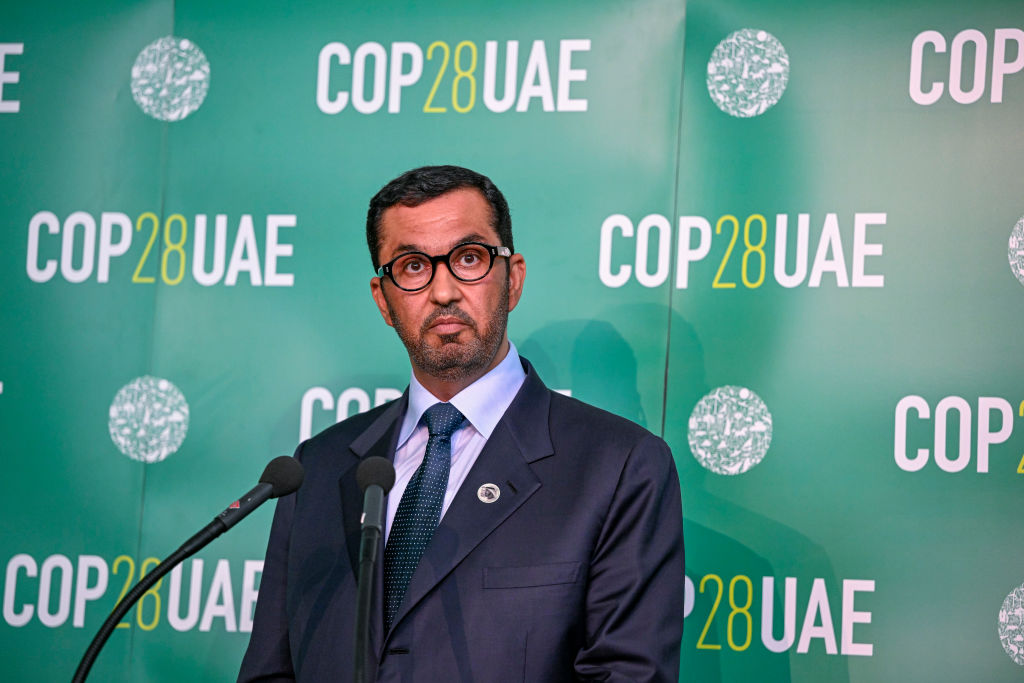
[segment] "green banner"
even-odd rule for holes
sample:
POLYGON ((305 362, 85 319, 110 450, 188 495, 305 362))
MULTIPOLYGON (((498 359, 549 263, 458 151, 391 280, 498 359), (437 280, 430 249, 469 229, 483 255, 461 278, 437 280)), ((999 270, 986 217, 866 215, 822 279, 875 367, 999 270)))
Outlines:
MULTIPOLYGON (((3 597, 0 645, 10 655, 5 681, 67 680, 102 620, 135 581, 250 486, 266 462, 336 421, 398 397, 409 381, 408 357, 368 296, 372 270, 363 235, 367 201, 383 183, 415 165, 454 163, 488 174, 510 200, 516 247, 528 264, 524 298, 510 319, 509 336, 549 386, 632 419, 665 438, 673 449, 683 490, 687 598, 681 681, 1012 681, 1024 667, 1024 561, 1014 549, 1024 460, 1024 362, 1015 344, 1024 316, 1024 138, 1018 132, 1024 99, 1024 7, 1019 2, 835 4, 661 0, 473 3, 209 3, 152 1, 97 6, 60 2, 0 8, 0 316, 0 440, 8 490, 0 500, 3 597)), ((268 506, 158 583, 116 629, 91 674, 97 681, 232 681, 248 639, 272 509, 268 506)))

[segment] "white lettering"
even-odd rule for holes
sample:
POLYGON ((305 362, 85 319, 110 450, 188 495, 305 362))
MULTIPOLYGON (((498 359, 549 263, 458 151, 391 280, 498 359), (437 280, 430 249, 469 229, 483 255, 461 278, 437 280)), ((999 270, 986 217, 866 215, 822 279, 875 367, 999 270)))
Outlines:
POLYGON ((92 273, 94 264, 96 237, 96 226, 94 218, 88 212, 78 211, 71 214, 65 221, 63 226, 61 260, 60 265, 61 273, 68 282, 79 283, 89 278, 92 273), (73 262, 76 228, 83 228, 82 264, 78 269, 74 267, 73 262))
POLYGON ((992 73, 991 102, 1001 104, 1003 96, 1003 80, 1006 75, 1018 72, 1024 67, 1024 31, 1017 28, 995 29, 994 49, 992 73), (1006 45, 1011 40, 1016 42, 1016 57, 1013 62, 1006 62, 1006 45))
POLYGON ((107 563, 103 558, 95 555, 81 555, 78 559, 78 566, 74 602, 74 610, 72 622, 74 627, 79 628, 84 626, 86 603, 102 597, 108 587, 109 571, 107 563), (94 585, 89 586, 89 576, 90 570, 96 570, 97 577, 94 585))
POLYGON ((611 288, 617 288, 623 286, 629 279, 631 275, 631 267, 625 264, 621 265, 617 272, 612 273, 611 268, 613 230, 619 229, 623 236, 628 238, 634 235, 633 225, 629 218, 622 214, 615 214, 606 218, 602 224, 601 229, 599 253, 599 278, 604 285, 611 288))
POLYGON ((366 391, 358 387, 352 387, 343 391, 339 396, 337 402, 337 423, 352 415, 365 412, 370 409, 370 398, 366 391), (350 405, 356 403, 356 411, 350 411, 350 405))
POLYGON ((684 603, 683 614, 684 618, 688 616, 692 613, 695 603, 695 587, 693 582, 689 576, 684 575, 684 603))
POLYGON ((679 221, 679 231, 677 249, 677 255, 676 288, 683 289, 688 287, 689 264, 705 258, 710 250, 712 237, 710 224, 705 218, 698 216, 680 216, 679 221), (697 247, 691 249, 692 233, 694 229, 698 230, 699 236, 697 247))
POLYGON ((57 235, 60 231, 60 221, 54 213, 47 211, 42 211, 35 214, 30 221, 28 228, 28 244, 26 262, 26 270, 29 277, 32 281, 41 283, 49 281, 57 271, 57 260, 48 258, 42 268, 38 267, 39 251, 39 241, 40 227, 45 225, 49 234, 57 235))
POLYGON ((223 617, 225 632, 237 632, 229 561, 225 559, 220 559, 217 564, 212 584, 205 605, 199 628, 200 632, 207 632, 211 630, 212 622, 215 617, 223 617))
POLYGON ((903 471, 916 472, 925 467, 929 458, 929 449, 918 449, 916 457, 910 459, 907 455, 907 417, 910 410, 915 410, 921 419, 928 419, 930 415, 930 409, 926 400, 922 396, 913 395, 902 398, 897 404, 895 414, 895 425, 894 456, 897 464, 903 471))
POLYGON ((883 245, 879 243, 867 243, 866 238, 867 227, 871 225, 885 225, 887 216, 883 213, 856 213, 854 220, 854 241, 853 250, 852 281, 853 287, 884 287, 884 275, 866 275, 864 271, 865 267, 865 260, 867 256, 880 256, 883 252, 883 245))
POLYGON ((402 88, 416 83, 422 74, 423 64, 423 53, 419 46, 411 42, 396 42, 391 44, 391 64, 389 82, 388 113, 396 113, 400 112, 402 88), (410 70, 406 72, 402 70, 405 55, 410 57, 410 70))
POLYGON ((583 112, 588 110, 588 99, 571 99, 569 90, 572 82, 586 81, 587 71, 583 69, 571 69, 571 63, 573 52, 589 51, 591 47, 591 42, 588 38, 581 40, 561 40, 559 49, 558 94, 558 111, 571 112, 583 112))
POLYGON ((334 98, 330 92, 330 70, 332 58, 336 59, 339 65, 347 65, 351 63, 351 55, 347 46, 339 42, 332 42, 324 46, 319 53, 318 62, 316 98, 318 108, 326 114, 338 114, 344 109, 348 102, 349 94, 343 91, 336 91, 334 98))
POLYGON ((856 643, 853 639, 853 628, 856 623, 871 623, 872 612, 859 612, 854 610, 855 593, 860 592, 875 592, 875 580, 843 580, 841 639, 841 654, 856 656, 873 656, 873 645, 869 643, 856 643))
POLYGON ((975 102, 981 98, 984 92, 987 63, 987 41, 983 33, 974 29, 967 29, 957 34, 953 39, 950 50, 951 54, 949 84, 951 97, 957 102, 963 104, 969 104, 975 102), (965 92, 962 88, 962 77, 963 51, 965 43, 973 43, 975 47, 974 70, 971 88, 965 92))
POLYGON ((34 612, 34 605, 27 603, 23 604, 19 611, 15 606, 18 572, 24 568, 26 577, 33 578, 38 575, 38 567, 35 561, 29 554, 17 554, 11 558, 6 568, 3 604, 3 616, 6 623, 11 626, 16 628, 24 626, 31 620, 34 612))
POLYGON ((820 286, 823 273, 828 272, 835 273, 838 287, 848 287, 849 283, 845 263, 840 237, 837 213, 828 213, 825 219, 822 232, 812 267, 808 287, 815 288, 820 286))
POLYGON ((811 638, 823 638, 826 654, 837 654, 834 626, 831 615, 824 579, 816 578, 813 583, 810 597, 797 648, 797 653, 808 653, 811 638), (817 626, 816 621, 819 614, 821 618, 821 624, 817 626))
POLYGON ((243 271, 249 272, 251 286, 258 286, 262 284, 258 251, 255 238, 252 216, 247 214, 241 217, 225 280, 225 286, 234 286, 237 282, 239 273, 243 271))
POLYGON ((783 287, 792 288, 801 284, 806 276, 807 266, 810 214, 798 214, 797 237, 794 272, 790 275, 786 271, 787 249, 788 215, 779 213, 776 217, 776 226, 774 268, 775 279, 783 287))
POLYGON ((543 111, 549 112, 554 110, 554 100, 544 40, 536 40, 533 44, 528 60, 523 80, 523 86, 520 92, 515 111, 523 112, 528 111, 531 98, 540 97, 543 111))
POLYGON ((294 275, 290 273, 277 273, 277 258, 288 257, 293 254, 293 245, 288 243, 279 244, 279 228, 288 228, 296 226, 296 215, 268 215, 266 222, 266 240, 265 251, 264 282, 265 286, 284 286, 291 287, 294 282, 294 275))
POLYGON ((658 214, 652 214, 642 218, 637 228, 636 257, 635 265, 637 282, 646 287, 655 287, 663 283, 667 279, 670 267, 671 232, 672 228, 668 218, 658 214), (648 270, 649 246, 650 230, 655 227, 659 232, 656 255, 657 269, 653 274, 648 270))
POLYGON ((935 430, 934 455, 936 463, 941 469, 947 472, 959 472, 966 468, 970 461, 971 409, 967 401, 960 397, 950 396, 939 401, 936 407, 935 422, 935 430), (952 410, 959 412, 958 457, 954 460, 948 460, 946 451, 947 415, 952 410))
POLYGON ((783 598, 784 613, 782 638, 777 640, 774 636, 774 577, 764 576, 762 580, 762 642, 769 651, 779 653, 788 650, 793 644, 795 640, 795 631, 797 588, 797 579, 793 577, 786 577, 783 598))
POLYGON ((304 393, 301 400, 300 415, 300 433, 299 438, 300 442, 307 440, 312 436, 312 430, 313 412, 314 404, 320 403, 326 411, 334 408, 334 398, 330 391, 324 387, 317 386, 309 389, 304 393))
POLYGON ((97 281, 102 283, 109 282, 109 268, 111 258, 118 257, 126 253, 131 246, 133 231, 131 219, 123 213, 111 212, 103 212, 101 216, 99 251, 97 263, 97 281), (120 236, 117 243, 112 242, 114 226, 120 228, 120 236))
POLYGON ((930 30, 918 34, 912 42, 911 51, 910 77, 909 92, 912 100, 918 104, 925 105, 931 105, 939 100, 943 92, 944 87, 942 82, 934 81, 926 92, 922 87, 923 58, 924 46, 929 44, 934 46, 936 53, 942 53, 946 51, 946 40, 938 31, 930 30))
POLYGON ((73 568, 70 559, 66 556, 57 554, 50 556, 44 560, 40 572, 38 611, 39 620, 46 626, 52 628, 57 627, 66 622, 71 610, 71 597, 73 568), (60 570, 60 580, 56 611, 50 611, 51 595, 51 589, 53 582, 53 575, 56 570, 60 570))
POLYGON ((24 43, 0 43, 0 113, 18 113, 20 110, 20 100, 3 99, 3 86, 6 84, 14 84, 19 82, 20 78, 20 72, 16 71, 8 71, 5 67, 5 57, 8 55, 23 55, 24 43))
POLYGON ((167 613, 169 624, 177 631, 183 632, 192 629, 197 623, 199 616, 204 560, 197 558, 192 560, 190 585, 187 612, 183 619, 180 615, 181 589, 183 565, 179 564, 171 571, 167 613))
POLYGON ((387 55, 382 44, 375 42, 368 42, 360 45, 356 50, 354 56, 351 97, 354 108, 359 112, 365 114, 374 113, 380 109, 384 102, 386 95, 385 83, 386 79, 387 55), (367 67, 366 62, 369 57, 373 58, 373 69, 370 99, 365 98, 365 86, 367 67))
POLYGON ((501 113, 507 111, 515 101, 517 78, 518 54, 519 41, 513 40, 507 41, 506 46, 504 90, 501 99, 496 98, 497 68, 497 54, 498 42, 493 40, 485 42, 485 60, 483 94, 483 99, 486 107, 492 112, 501 113))
POLYGON ((217 284, 224 275, 226 244, 227 216, 222 214, 216 215, 215 220, 214 246, 211 270, 207 271, 205 267, 206 255, 206 243, 207 215, 200 214, 195 217, 193 255, 193 277, 200 284, 204 286, 211 286, 217 284))
POLYGON ((990 445, 1005 442, 1011 435, 1013 428, 1013 410, 1011 404, 1002 398, 994 397, 979 397, 978 402, 978 429, 977 444, 978 472, 988 472, 989 454, 990 445), (998 432, 991 432, 991 413, 995 409, 1001 413, 1001 426, 998 432))
POLYGON ((242 593, 240 602, 239 631, 247 633, 252 631, 254 610, 258 597, 258 588, 256 584, 257 576, 262 573, 264 564, 263 560, 246 560, 244 563, 242 593))

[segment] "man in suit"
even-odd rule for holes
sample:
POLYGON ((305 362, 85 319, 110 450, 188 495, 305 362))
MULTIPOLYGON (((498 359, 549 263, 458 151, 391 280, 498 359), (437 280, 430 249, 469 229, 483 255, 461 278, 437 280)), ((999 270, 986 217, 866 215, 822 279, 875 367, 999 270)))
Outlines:
POLYGON ((628 421, 549 390, 507 339, 506 322, 524 290, 525 261, 514 251, 507 203, 490 179, 462 167, 415 168, 389 183, 370 202, 366 236, 376 273, 370 290, 385 322, 395 328, 411 359, 410 387, 399 400, 345 420, 300 445, 296 453, 306 469, 301 491, 280 501, 273 522, 249 647, 238 681, 350 681, 353 674, 354 615, 362 498, 354 476, 362 459, 375 455, 393 460, 398 478, 387 499, 385 549, 379 554, 369 637, 368 681, 677 681, 683 617, 684 564, 679 483, 671 454, 664 441, 628 421))

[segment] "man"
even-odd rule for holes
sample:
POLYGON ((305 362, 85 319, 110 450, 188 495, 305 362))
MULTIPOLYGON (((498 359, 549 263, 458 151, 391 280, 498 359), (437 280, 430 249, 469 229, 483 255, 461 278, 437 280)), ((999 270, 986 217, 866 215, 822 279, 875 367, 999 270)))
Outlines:
POLYGON ((366 235, 376 273, 370 290, 385 322, 395 328, 413 364, 410 386, 401 399, 341 422, 299 446, 296 455, 306 467, 304 488, 279 502, 273 523, 249 648, 242 664, 239 681, 351 681, 354 615, 362 498, 353 474, 362 459, 376 454, 393 460, 398 478, 386 502, 386 546, 379 559, 369 637, 369 681, 676 681, 682 628, 684 571, 679 485, 671 454, 663 441, 633 423, 548 390, 506 337, 507 315, 519 302, 525 278, 524 256, 514 252, 507 203, 491 180, 465 168, 443 166, 414 169, 387 184, 370 202, 366 235))

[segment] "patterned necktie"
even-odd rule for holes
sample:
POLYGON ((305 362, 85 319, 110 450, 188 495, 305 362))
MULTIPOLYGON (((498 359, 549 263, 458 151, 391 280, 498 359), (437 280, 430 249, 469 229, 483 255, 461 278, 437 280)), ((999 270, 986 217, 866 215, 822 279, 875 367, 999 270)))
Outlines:
POLYGON ((430 407, 423 416, 429 435, 423 460, 406 487, 396 512, 384 554, 384 610, 385 630, 390 629, 416 567, 439 522, 448 481, 451 457, 451 436, 466 419, 451 403, 439 403, 430 407))

